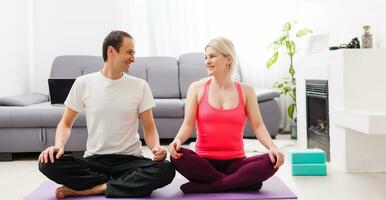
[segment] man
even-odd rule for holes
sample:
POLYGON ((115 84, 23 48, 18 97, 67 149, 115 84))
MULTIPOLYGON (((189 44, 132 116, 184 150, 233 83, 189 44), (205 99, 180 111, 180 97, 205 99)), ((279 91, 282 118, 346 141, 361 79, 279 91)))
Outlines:
POLYGON ((123 73, 128 71, 130 66, 135 60, 134 40, 128 33, 121 31, 113 31, 105 39, 103 45, 103 58, 105 63, 101 71, 82 76, 77 78, 65 102, 66 108, 56 131, 55 145, 48 148, 39 155, 39 170, 50 179, 63 186, 56 189, 56 198, 62 198, 69 196, 84 196, 104 193, 108 197, 131 197, 148 196, 154 190, 170 183, 175 175, 175 171, 170 162, 164 160, 167 154, 167 150, 160 146, 158 134, 155 125, 151 109, 154 105, 153 97, 149 87, 145 81, 123 73), (64 148, 71 131, 72 126, 77 116, 82 110, 86 114, 88 135, 86 151, 83 159, 77 159, 70 155, 64 155, 64 148), (138 115, 144 130, 144 138, 147 145, 152 151, 154 155, 153 160, 143 157, 138 132, 138 115))

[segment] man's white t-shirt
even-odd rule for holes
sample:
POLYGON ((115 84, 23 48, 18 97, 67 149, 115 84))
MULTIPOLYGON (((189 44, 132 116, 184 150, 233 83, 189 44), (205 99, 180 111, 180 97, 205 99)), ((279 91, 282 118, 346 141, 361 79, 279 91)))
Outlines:
POLYGON ((78 77, 74 83, 64 104, 68 107, 78 112, 85 111, 88 134, 86 150, 84 157, 88 157, 93 155, 114 154, 118 154, 139 156, 143 156, 141 145, 138 132, 138 115, 143 112, 154 106, 154 100, 149 85, 144 80, 125 74, 120 79, 114 80, 106 78, 101 71, 78 77))

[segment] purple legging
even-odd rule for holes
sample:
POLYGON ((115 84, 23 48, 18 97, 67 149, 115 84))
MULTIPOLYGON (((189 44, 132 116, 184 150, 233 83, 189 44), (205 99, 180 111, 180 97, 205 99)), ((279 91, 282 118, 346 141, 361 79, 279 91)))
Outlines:
POLYGON ((175 159, 171 157, 171 161, 175 168, 179 172, 191 182, 189 182, 181 186, 181 190, 185 193, 210 192, 218 192, 245 189, 253 189, 257 190, 261 188, 262 182, 274 175, 277 169, 273 169, 274 165, 267 154, 258 155, 250 157, 232 159, 230 160, 215 160, 203 158, 191 150, 182 147, 178 152, 183 154, 181 158, 175 159))

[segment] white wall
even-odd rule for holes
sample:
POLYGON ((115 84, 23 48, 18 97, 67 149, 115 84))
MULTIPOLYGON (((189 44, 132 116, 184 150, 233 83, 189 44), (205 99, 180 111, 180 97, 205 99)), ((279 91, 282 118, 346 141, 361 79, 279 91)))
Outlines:
POLYGON ((0 23, 1 27, 0 36, 0 61, 1 59, 0 68, 0 96, 17 95, 26 92, 28 89, 28 70, 29 72, 28 53, 28 22, 27 18, 28 14, 28 3, 24 1, 3 0, 5 1, 0 1, 0 23))
POLYGON ((34 38, 34 49, 33 78, 31 87, 31 91, 36 91, 44 93, 48 92, 47 78, 49 77, 51 65, 55 57, 59 55, 102 55, 102 43, 105 36, 113 29, 125 29, 122 26, 122 19, 120 8, 120 1, 84 0, 85 1, 70 0, 62 1, 42 0, 34 1, 34 9, 33 13, 34 17, 34 28, 33 32, 34 38))
POLYGON ((386 8, 386 1, 378 0, 342 0, 338 1, 328 0, 324 1, 318 0, 298 0, 299 10, 299 19, 310 27, 319 32, 329 33, 331 37, 331 44, 335 44, 348 43, 352 37, 357 36, 360 38, 363 32, 362 25, 368 24, 371 25, 371 31, 375 40, 375 46, 385 48, 386 46, 386 28, 384 25, 386 17, 384 11, 386 8))
POLYGON ((376 47, 386 47, 386 29, 384 25, 385 19, 386 2, 379 0, 358 0, 354 1, 344 0, 337 1, 327 0, 296 0, 288 1, 284 0, 262 1, 248 0, 242 1, 232 0, 228 1, 216 0, 207 1, 201 0, 182 1, 174 0, 162 0, 158 1, 146 0, 86 0, 82 1, 70 0, 53 1, 49 0, 44 0, 14 2, 9 0, 0 4, 1 22, 9 27, 0 33, 2 44, 0 55, 4 56, 0 76, 0 95, 17 94, 26 91, 48 93, 47 80, 53 59, 58 55, 71 54, 101 55, 101 49, 102 41, 106 34, 113 29, 123 29, 135 36, 138 56, 177 56, 184 53, 194 51, 202 51, 206 43, 212 38, 219 35, 229 37, 234 42, 242 62, 243 74, 247 82, 256 87, 271 87, 274 80, 286 74, 286 60, 279 60, 279 66, 275 66, 271 71, 265 70, 265 63, 271 52, 266 49, 267 44, 279 36, 282 24, 289 20, 299 20, 299 27, 307 26, 317 33, 329 33, 331 38, 331 44, 348 43, 352 37, 362 35, 362 24, 371 24, 376 47), (27 19, 28 12, 32 12, 31 28, 28 28, 27 19), (17 35, 19 36, 17 41, 9 40, 17 35), (22 84, 15 78, 24 78, 22 84), (26 2, 31 2, 30 11, 26 2), (26 34, 33 40, 28 42, 26 34), (27 48, 31 49, 29 57, 27 48), (30 66, 30 75, 28 71, 27 66, 30 66), (12 45, 15 41, 18 45, 12 45))

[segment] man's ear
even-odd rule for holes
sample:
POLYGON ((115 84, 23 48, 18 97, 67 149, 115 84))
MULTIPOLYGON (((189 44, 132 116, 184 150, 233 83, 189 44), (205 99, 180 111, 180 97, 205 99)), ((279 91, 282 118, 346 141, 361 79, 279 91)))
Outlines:
POLYGON ((108 46, 107 51, 108 56, 109 55, 113 55, 113 54, 115 51, 114 47, 110 46, 108 46))

